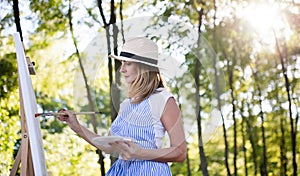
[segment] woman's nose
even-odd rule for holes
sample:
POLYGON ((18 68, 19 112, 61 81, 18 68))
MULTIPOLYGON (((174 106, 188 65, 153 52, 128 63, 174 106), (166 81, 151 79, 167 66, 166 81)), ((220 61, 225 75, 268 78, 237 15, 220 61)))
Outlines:
POLYGON ((120 69, 121 74, 122 73, 126 72, 125 66, 123 65, 125 65, 123 61, 120 69))

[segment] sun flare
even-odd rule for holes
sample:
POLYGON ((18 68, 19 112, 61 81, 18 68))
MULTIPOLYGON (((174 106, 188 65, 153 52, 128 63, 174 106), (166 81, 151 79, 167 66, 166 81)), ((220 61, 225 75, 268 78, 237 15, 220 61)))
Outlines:
POLYGON ((259 5, 253 6, 249 8, 245 9, 245 18, 254 29, 260 34, 266 34, 271 29, 274 27, 275 27, 276 21, 278 18, 278 16, 277 9, 268 5, 264 4, 265 5, 259 5))
POLYGON ((283 29, 285 29, 284 23, 285 25, 285 23, 280 11, 279 7, 275 4, 273 5, 266 3, 265 4, 261 3, 252 3, 254 4, 249 4, 243 8, 241 8, 239 13, 240 15, 245 21, 248 25, 247 26, 255 33, 259 40, 263 41, 263 42, 271 44, 274 43, 274 32, 278 33, 282 33, 283 29))

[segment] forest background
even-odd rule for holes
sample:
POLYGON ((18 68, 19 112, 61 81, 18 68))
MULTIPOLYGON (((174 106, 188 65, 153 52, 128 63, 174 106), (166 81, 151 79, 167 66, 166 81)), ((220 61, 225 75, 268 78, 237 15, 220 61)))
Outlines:
MULTIPOLYGON (((38 0, 29 1, 1 0, 0 13, 0 136, 0 175, 9 175, 21 142, 20 106, 17 67, 15 49, 12 34, 19 30, 25 47, 25 52, 35 63, 36 75, 31 76, 38 105, 39 112, 50 112, 65 108, 78 111, 102 111, 100 115, 80 116, 80 122, 98 134, 106 135, 112 121, 116 116, 119 103, 123 97, 118 88, 121 80, 118 70, 120 63, 112 61, 107 57, 109 53, 117 53, 127 34, 122 27, 127 26, 139 27, 142 21, 150 21, 151 25, 157 27, 172 26, 161 36, 148 35, 152 40, 157 41, 167 54, 180 58, 180 71, 185 71, 175 78, 167 80, 171 90, 178 100, 183 114, 188 146, 187 160, 183 163, 169 163, 174 175, 299 175, 300 171, 299 123, 300 107, 300 44, 300 14, 300 2, 296 0, 275 1, 219 0, 202 0, 138 1, 134 0, 124 1, 38 0), (92 58, 87 56, 95 46, 103 53, 92 58), (193 41, 196 45, 182 44, 182 39, 193 41), (98 65, 99 57, 103 58, 98 65), (94 44, 97 40, 101 44, 94 44)), ((114 159, 91 146, 77 136, 68 128, 54 117, 41 117, 40 121, 46 158, 46 164, 49 174, 57 176, 68 175, 105 175, 114 159)))

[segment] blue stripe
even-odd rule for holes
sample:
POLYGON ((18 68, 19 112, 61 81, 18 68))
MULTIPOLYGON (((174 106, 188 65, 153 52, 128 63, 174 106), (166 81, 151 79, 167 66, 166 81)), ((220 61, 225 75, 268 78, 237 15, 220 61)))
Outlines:
POLYGON ((158 162, 150 161, 127 161, 120 159, 118 159, 107 173, 106 176, 170 176, 172 175, 170 171, 170 169, 167 163, 158 162))
MULTIPOLYGON (((152 114, 148 98, 137 104, 131 104, 128 100, 123 102, 120 107, 120 112, 115 120, 111 126, 110 130, 112 135, 116 135, 120 136, 133 138, 136 144, 143 148, 152 149, 157 149, 155 138, 154 123, 152 114)), ((112 166, 108 172, 107 171, 107 176, 156 176, 168 176, 172 175, 169 167, 167 163, 150 161, 146 160, 134 160, 126 161, 119 158, 112 166)))

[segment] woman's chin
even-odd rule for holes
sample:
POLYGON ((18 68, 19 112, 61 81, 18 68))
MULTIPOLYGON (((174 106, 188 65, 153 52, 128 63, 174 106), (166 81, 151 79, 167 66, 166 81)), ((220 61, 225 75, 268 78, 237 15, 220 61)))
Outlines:
POLYGON ((128 84, 130 84, 134 81, 127 79, 125 79, 125 83, 128 84))

